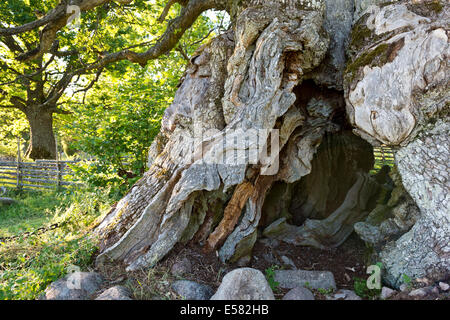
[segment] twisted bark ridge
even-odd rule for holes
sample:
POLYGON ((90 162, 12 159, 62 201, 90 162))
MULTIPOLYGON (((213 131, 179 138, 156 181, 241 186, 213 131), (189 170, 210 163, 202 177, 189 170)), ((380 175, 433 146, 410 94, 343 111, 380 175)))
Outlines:
MULTIPOLYGON (((395 160, 404 187, 409 195, 397 205, 394 214, 380 227, 374 227, 378 223, 358 224, 355 230, 372 243, 380 243, 378 238, 395 234, 399 229, 407 232, 396 241, 392 239, 381 247, 380 257, 387 270, 386 280, 396 286, 401 284, 403 274, 413 277, 429 276, 437 279, 450 271, 449 167, 450 151, 448 138, 449 108, 449 20, 450 10, 447 2, 427 2, 419 1, 370 7, 353 29, 352 38, 365 41, 354 41, 350 49, 354 53, 346 71, 346 96, 348 113, 356 133, 375 144, 382 143, 396 147, 395 160), (411 200, 417 205, 420 213, 414 207, 411 200)), ((385 208, 378 207, 377 212, 381 213, 385 208)), ((376 217, 377 213, 373 211, 372 216, 376 217)))
POLYGON ((339 246, 355 228, 365 241, 375 244, 387 269, 386 279, 396 286, 402 273, 412 276, 449 271, 450 239, 448 208, 448 105, 449 7, 440 1, 438 7, 420 1, 414 4, 404 1, 381 5, 375 0, 268 0, 218 1, 232 16, 233 28, 198 50, 191 60, 172 105, 165 112, 160 133, 150 148, 148 172, 110 212, 96 230, 101 240, 101 252, 97 259, 98 266, 113 260, 122 262, 131 270, 152 266, 159 261, 178 243, 193 243, 203 246, 205 252, 215 251, 223 262, 247 262, 258 235, 275 237, 292 244, 325 248, 339 246), (376 177, 368 174, 374 163, 372 145, 395 145, 398 170, 395 189, 383 169, 376 177), (383 228, 402 219, 404 223, 390 233, 383 228), (383 210, 390 212, 380 220, 376 213, 383 210))
MULTIPOLYGON (((297 99, 293 90, 301 81, 304 74, 315 68, 325 56, 328 46, 328 39, 322 28, 324 7, 291 6, 281 2, 282 11, 269 6, 251 6, 243 11, 238 18, 236 30, 215 39, 194 57, 173 103, 165 113, 162 132, 154 144, 151 167, 144 177, 103 221, 98 230, 103 239, 102 252, 97 259, 100 264, 105 258, 124 261, 130 270, 155 264, 179 241, 191 239, 208 219, 206 212, 202 209, 208 205, 197 207, 195 203, 216 202, 217 190, 227 198, 232 197, 226 211, 227 215, 240 215, 240 210, 247 197, 246 213, 239 223, 234 216, 220 224, 217 230, 207 238, 208 250, 214 250, 235 226, 244 231, 232 234, 225 243, 221 252, 224 260, 230 257, 240 242, 255 233, 265 192, 275 179, 297 179, 308 173, 308 166, 321 135, 315 132, 297 133, 311 136, 301 147, 310 159, 296 165, 298 172, 293 173, 287 172, 278 178, 276 172, 266 176, 260 174, 270 163, 249 165, 250 159, 235 159, 235 149, 234 139, 247 130, 265 130, 281 126, 281 147, 288 142, 290 135, 306 118, 298 108, 291 108, 297 99), (237 186, 246 182, 252 184, 245 193, 237 186), (158 146, 163 140, 167 141, 164 147, 158 146), (188 137, 192 137, 193 143, 186 141, 188 137)), ((335 130, 328 121, 332 115, 331 106, 323 105, 323 113, 317 116, 320 131, 335 130)), ((248 143, 241 151, 253 152, 252 144, 248 143)), ((257 137, 265 145, 268 137, 257 137)), ((299 148, 294 144, 291 148, 299 148)))

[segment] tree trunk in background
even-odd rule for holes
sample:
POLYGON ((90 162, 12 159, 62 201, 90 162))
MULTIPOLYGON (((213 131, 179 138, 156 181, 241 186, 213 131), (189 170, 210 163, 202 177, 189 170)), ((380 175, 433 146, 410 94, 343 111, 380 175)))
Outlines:
MULTIPOLYGON (((428 17, 414 16, 405 4, 395 4, 382 7, 371 7, 372 15, 384 10, 394 10, 392 15, 381 16, 377 19, 361 12, 378 1, 341 0, 317 1, 249 0, 232 2, 233 28, 205 45, 193 56, 172 105, 165 112, 160 133, 152 145, 149 157, 150 169, 105 218, 96 230, 101 242, 97 265, 120 260, 131 270, 152 266, 159 261, 178 243, 195 243, 204 247, 205 252, 217 251, 221 261, 248 261, 259 230, 265 229, 266 236, 276 236, 287 242, 324 248, 340 245, 352 231, 354 224, 365 219, 385 195, 381 186, 384 182, 368 175, 373 160, 371 146, 356 136, 348 135, 347 115, 360 136, 374 144, 407 145, 428 122, 428 115, 413 114, 412 108, 423 103, 437 107, 428 114, 437 114, 445 108, 436 103, 444 93, 442 82, 450 77, 442 71, 447 36, 436 21, 449 21, 442 16, 448 13, 448 6, 428 17), (411 57, 395 58, 410 41, 408 37, 422 37, 430 42, 411 66, 424 65, 423 83, 438 86, 417 98, 411 99, 413 91, 410 86, 414 72, 399 73, 411 57), (268 162, 263 156, 256 164, 250 155, 264 155, 264 150, 254 150, 255 141, 274 152, 279 142, 279 153, 268 162), (395 82, 391 83, 380 77, 378 66, 397 62, 401 64, 389 72, 395 82), (410 22, 421 31, 418 35, 409 34, 404 27, 410 22), (345 47, 350 42, 351 61, 345 70, 345 47), (373 23, 386 22, 373 37, 373 23), (236 145, 235 141, 248 133, 252 133, 244 143, 236 145), (362 16, 349 38, 353 22, 362 16), (387 41, 380 49, 374 51, 380 41, 387 41), (438 27, 426 29, 426 23, 433 23, 438 27), (394 36, 404 31, 406 40, 394 36)), ((448 233, 438 230, 439 221, 449 227, 447 216, 433 205, 426 208, 419 201, 421 196, 409 184, 404 186, 433 225, 416 224, 415 228, 437 236, 425 244, 418 235, 409 239, 420 257, 434 245, 436 252, 432 260, 440 271, 448 269, 448 233)), ((416 171, 397 160, 401 175, 436 186, 426 174, 419 179, 416 171)), ((386 258, 388 282, 403 262, 397 259, 403 251, 388 256, 397 258, 390 266, 386 258)), ((426 273, 427 269, 414 265, 414 269, 402 268, 412 276, 426 273)), ((442 161, 435 164, 443 167, 449 158, 447 150, 442 161)), ((413 153, 408 161, 420 159, 413 153)), ((445 209, 449 201, 444 192, 444 197, 445 209)), ((441 140, 430 138, 431 144, 441 140)))
POLYGON ((48 112, 29 107, 26 112, 26 116, 30 126, 30 143, 27 151, 26 156, 32 159, 56 159, 56 144, 53 129, 53 116, 52 112, 48 112))

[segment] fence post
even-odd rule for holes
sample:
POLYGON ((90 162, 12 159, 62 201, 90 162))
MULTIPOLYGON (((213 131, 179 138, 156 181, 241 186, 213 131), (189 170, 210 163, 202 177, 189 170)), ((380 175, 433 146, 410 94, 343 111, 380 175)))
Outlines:
POLYGON ((20 190, 22 186, 21 183, 21 158, 20 141, 20 137, 17 137, 17 174, 17 189, 20 190))
POLYGON ((59 189, 61 186, 62 175, 61 174, 61 167, 60 162, 61 161, 57 160, 57 188, 59 189))
POLYGON ((57 189, 59 190, 61 186, 62 175, 61 174, 60 159, 58 147, 58 140, 56 135, 53 137, 55 138, 56 152, 56 156, 57 174, 57 189))

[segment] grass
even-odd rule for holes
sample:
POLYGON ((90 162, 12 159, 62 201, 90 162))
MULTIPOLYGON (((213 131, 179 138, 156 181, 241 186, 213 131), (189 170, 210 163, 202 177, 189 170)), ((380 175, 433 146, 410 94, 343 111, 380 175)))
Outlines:
POLYGON ((7 196, 17 199, 18 203, 14 205, 0 207, 0 237, 18 235, 19 237, 8 241, 0 242, 0 299, 35 299, 39 297, 50 283, 62 277, 66 274, 69 267, 78 266, 85 272, 92 263, 92 258, 97 249, 95 239, 88 238, 87 233, 97 222, 97 218, 108 211, 113 200, 107 196, 108 192, 98 189, 97 191, 77 190, 68 190, 60 192, 27 192, 21 193, 9 191, 7 196), (41 234, 22 236, 23 232, 34 230, 39 227, 55 223, 61 224, 59 228, 41 234))
POLYGON ((0 204, 0 237, 6 237, 16 235, 25 232, 33 230, 44 225, 50 221, 56 208, 62 205, 64 201, 64 197, 61 193, 51 192, 38 192, 20 193, 10 190, 6 196, 16 199, 18 203, 8 206, 0 204))

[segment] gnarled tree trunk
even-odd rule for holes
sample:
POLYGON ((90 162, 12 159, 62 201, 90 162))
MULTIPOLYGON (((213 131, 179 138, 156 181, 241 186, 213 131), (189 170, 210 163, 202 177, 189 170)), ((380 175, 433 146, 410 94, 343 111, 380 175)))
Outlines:
MULTIPOLYGON (((383 181, 368 175, 373 163, 372 147, 360 138, 349 134, 347 115, 359 135, 374 144, 403 145, 395 156, 405 187, 426 217, 408 233, 412 244, 407 250, 396 251, 406 240, 400 239, 391 251, 383 250, 390 280, 402 263, 396 258, 414 250, 419 257, 425 254, 439 271, 449 270, 448 257, 448 184, 433 182, 438 169, 430 170, 431 177, 407 164, 423 159, 431 163, 434 148, 418 153, 407 152, 423 141, 441 149, 446 125, 440 120, 431 131, 422 125, 449 106, 442 103, 448 78, 448 51, 446 19, 447 6, 430 18, 414 14, 402 3, 379 7, 370 5, 380 1, 339 0, 333 1, 248 0, 228 1, 234 27, 200 49, 191 60, 173 103, 166 111, 160 133, 151 147, 148 172, 110 212, 97 229, 101 242, 101 254, 96 258, 99 265, 112 261, 123 261, 129 270, 152 266, 160 260, 178 243, 196 242, 207 251, 217 250, 221 261, 236 261, 249 258, 260 227, 269 236, 276 236, 287 242, 324 248, 341 244, 353 230, 353 224, 366 219, 378 204, 383 181), (441 207, 437 208, 437 202, 423 201, 423 192, 443 201, 441 207), (346 69, 346 43, 350 43, 351 58, 346 69), (430 236, 426 242, 416 233, 420 231, 430 236), (416 139, 422 127, 428 133, 416 139), (361 16, 350 37, 352 24, 361 16), (392 10, 392 15, 382 15, 383 10, 392 10), (425 190, 413 187, 425 183, 425 190), (445 226, 437 228, 438 219, 445 226), (417 108, 423 103, 427 110, 417 108)), ((447 169, 448 149, 444 148, 442 160, 435 160, 435 167, 447 169)), ((414 264, 414 276, 426 270, 414 264)))

